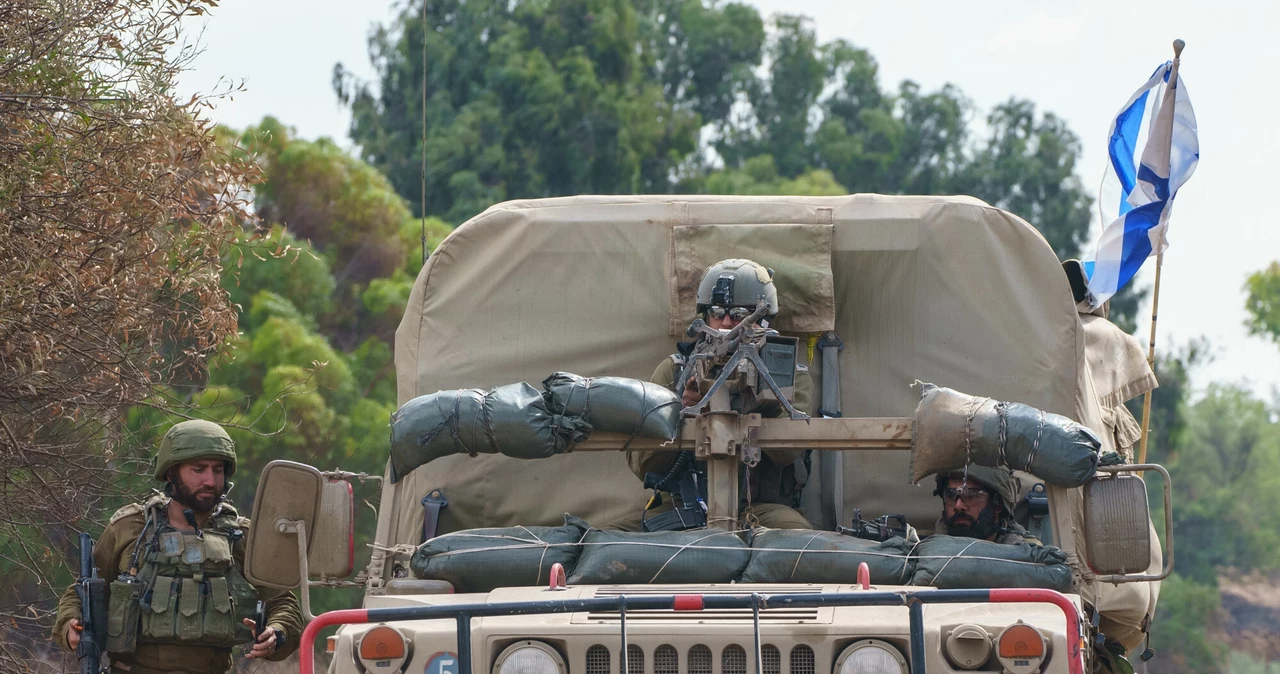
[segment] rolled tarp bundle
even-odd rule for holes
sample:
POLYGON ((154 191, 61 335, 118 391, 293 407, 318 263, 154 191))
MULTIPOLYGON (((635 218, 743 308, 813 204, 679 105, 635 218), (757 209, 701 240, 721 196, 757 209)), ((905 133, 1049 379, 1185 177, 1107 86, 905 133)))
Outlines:
POLYGON ((500 454, 523 459, 545 458, 566 451, 589 435, 590 428, 581 418, 560 416, 549 410, 541 393, 525 382, 495 388, 487 392, 476 389, 442 391, 410 400, 391 416, 391 450, 392 480, 396 481, 420 465, 450 454, 500 454))
POLYGON ((756 533, 751 542, 751 559, 740 580, 744 583, 786 583, 851 584, 856 582, 859 563, 868 563, 871 583, 891 585, 906 585, 912 577, 913 566, 909 557, 910 545, 900 536, 882 542, 867 540, 833 532, 806 530, 767 529, 756 533))
POLYGON ((1050 589, 1062 592, 1071 591, 1073 578, 1064 553, 1056 547, 1032 545, 1025 542, 1013 545, 971 538, 935 535, 924 539, 913 549, 914 569, 910 584, 945 589, 1006 588, 1027 588, 1050 589))
POLYGON ((1003 402, 971 395, 925 383, 915 417, 912 445, 912 483, 935 474, 960 469, 971 463, 992 467, 1003 466, 1030 473, 1050 484, 1066 488, 1080 487, 1095 474, 1101 441, 1091 429, 1068 418, 1019 403, 1003 402))
POLYGON ((628 584, 675 583, 683 584, 728 583, 737 580, 750 561, 751 551, 736 534, 710 529, 633 533, 614 531, 592 530, 583 538, 582 552, 569 579, 569 584, 628 584))
POLYGON ((655 384, 621 377, 586 378, 559 371, 545 380, 543 393, 523 382, 498 387, 486 392, 479 389, 447 390, 413 398, 391 416, 391 449, 392 481, 397 481, 419 466, 450 454, 499 454, 522 459, 544 458, 571 450, 595 429, 666 441, 674 438, 680 426, 681 400, 674 392, 655 384))
POLYGON ((581 417, 595 430, 633 435, 637 437, 670 440, 677 434, 681 418, 682 406, 680 397, 667 388, 651 382, 621 377, 598 377, 588 378, 565 372, 556 372, 542 382, 550 408, 563 415, 581 417))
POLYGON ((549 583, 551 567, 556 563, 562 564, 567 573, 571 572, 579 555, 579 545, 589 526, 580 519, 566 515, 564 525, 559 527, 525 526, 465 530, 446 534, 430 539, 418 547, 411 558, 410 567, 417 578, 451 582, 457 592, 487 592, 496 588, 545 585, 549 583))

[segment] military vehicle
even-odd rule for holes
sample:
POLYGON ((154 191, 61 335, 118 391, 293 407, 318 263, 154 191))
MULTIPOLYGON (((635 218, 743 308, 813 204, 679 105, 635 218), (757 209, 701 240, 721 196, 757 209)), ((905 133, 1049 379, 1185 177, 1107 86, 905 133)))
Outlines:
POLYGON ((869 584, 864 577, 833 584, 568 586, 557 576, 547 586, 500 588, 484 594, 455 594, 447 583, 414 578, 408 563, 428 522, 440 533, 481 527, 559 525, 565 512, 599 523, 642 509, 649 494, 628 467, 621 449, 693 449, 709 462, 709 521, 735 522, 737 462, 763 447, 814 449, 801 507, 809 520, 827 531, 849 522, 854 512, 900 514, 922 534, 933 530, 941 506, 929 486, 910 483, 913 416, 921 380, 1065 415, 1096 430, 1104 450, 1131 455, 1135 424, 1121 403, 1156 385, 1139 345, 1096 312, 1078 305, 1062 265, 1040 234, 1024 220, 972 198, 857 195, 845 197, 585 196, 499 203, 456 229, 432 254, 420 272, 396 335, 395 358, 400 403, 441 390, 540 381, 554 371, 645 379, 694 319, 694 294, 701 272, 718 259, 744 256, 774 269, 782 307, 776 329, 798 339, 801 360, 809 365, 823 418, 796 420, 719 414, 688 418, 678 442, 667 444, 596 432, 567 453, 529 462, 498 455, 453 455, 422 466, 395 480, 276 461, 263 473, 255 507, 246 574, 257 584, 299 588, 309 623, 302 648, 302 673, 312 672, 311 643, 325 626, 341 625, 327 643, 331 672, 467 674, 849 674, 857 672, 1087 672, 1100 665, 1104 639, 1139 648, 1153 614, 1159 583, 1172 564, 1172 541, 1162 550, 1151 523, 1145 488, 1133 464, 1104 468, 1083 488, 1063 489, 1024 475, 1019 520, 1066 553, 1074 580, 1070 593, 1002 588, 957 590, 869 584), (356 479, 381 485, 371 563, 353 577, 352 483, 356 479), (310 616, 310 588, 339 585, 364 587, 364 607, 310 616))

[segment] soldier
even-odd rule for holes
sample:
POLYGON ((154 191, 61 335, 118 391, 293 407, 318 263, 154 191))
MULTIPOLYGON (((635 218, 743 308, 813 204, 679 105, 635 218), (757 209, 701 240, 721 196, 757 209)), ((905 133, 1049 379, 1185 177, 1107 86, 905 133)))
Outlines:
MULTIPOLYGON (((246 645, 246 658, 283 659, 297 649, 303 624, 296 598, 288 591, 254 587, 242 575, 245 541, 250 522, 224 500, 237 464, 233 441, 220 426, 206 421, 184 421, 171 427, 161 441, 154 478, 166 486, 143 504, 126 505, 114 514, 93 549, 94 564, 110 586, 107 649, 114 671, 133 674, 224 673, 232 666, 232 646, 246 645), (256 602, 265 603, 265 630, 254 634, 256 602)), ((80 600, 72 587, 61 598, 53 634, 57 644, 74 651, 79 642, 80 600)))
POLYGON ((935 528, 935 533, 945 533, 952 536, 967 537, 1014 545, 1025 542, 1037 545, 1042 544, 1012 519, 1019 489, 1018 480, 1008 468, 992 468, 974 464, 968 466, 967 471, 955 471, 937 474, 934 495, 943 497, 943 513, 935 528))
MULTIPOLYGON (((772 271, 751 260, 731 259, 713 264, 703 275, 697 293, 697 311, 711 329, 731 329, 754 311, 760 297, 768 303, 766 321, 773 321, 779 309, 776 289, 772 280, 772 271)), ((765 450, 759 463, 746 474, 750 496, 749 507, 744 498, 742 513, 744 520, 769 528, 810 529, 810 523, 792 507, 799 495, 794 463, 803 456, 803 450, 765 450)), ((702 397, 692 380, 678 389, 675 381, 695 343, 679 343, 677 352, 659 363, 649 381, 681 393, 685 407, 696 404, 702 397)), ((679 453, 630 451, 628 461, 633 471, 643 479, 646 473, 666 474, 679 453)), ((805 365, 797 365, 792 403, 800 411, 810 413, 812 381, 805 365)), ((738 410, 745 413, 757 412, 774 417, 786 416, 785 410, 775 401, 763 401, 753 410, 738 410)))

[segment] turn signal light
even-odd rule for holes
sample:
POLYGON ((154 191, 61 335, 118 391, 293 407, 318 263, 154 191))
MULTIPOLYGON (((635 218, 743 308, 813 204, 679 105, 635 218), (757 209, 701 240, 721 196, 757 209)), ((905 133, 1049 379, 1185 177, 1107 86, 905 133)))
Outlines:
POLYGON ((1042 637, 1036 629, 1027 624, 1016 624, 1006 629, 999 638, 999 656, 1003 658, 1039 658, 1044 656, 1044 645, 1042 637))
POLYGON ((1004 629, 997 639, 997 656, 1006 674, 1037 674, 1041 669, 1047 653, 1047 642, 1043 635, 1035 628, 1020 621, 1004 629))
POLYGON ((385 625, 380 625, 368 631, 361 637, 357 648, 358 658, 365 671, 371 674, 387 674, 401 671, 409 655, 409 642, 398 629, 385 625))

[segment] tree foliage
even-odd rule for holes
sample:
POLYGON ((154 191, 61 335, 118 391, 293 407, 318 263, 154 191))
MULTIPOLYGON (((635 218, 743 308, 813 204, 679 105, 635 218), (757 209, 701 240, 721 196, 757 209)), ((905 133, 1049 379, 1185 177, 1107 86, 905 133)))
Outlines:
POLYGON ((1246 308, 1250 316, 1246 325, 1251 335, 1262 336, 1280 344, 1280 262, 1272 262, 1266 269, 1250 275, 1245 285, 1247 293, 1246 308))
POLYGON ((973 106, 954 85, 928 92, 909 80, 890 90, 880 84, 877 64, 869 53, 843 40, 820 44, 809 19, 781 14, 766 23, 754 8, 738 3, 705 3, 698 0, 584 0, 447 2, 427 2, 426 139, 422 139, 423 4, 411 1, 396 20, 370 36, 377 83, 356 82, 339 63, 334 76, 336 91, 353 110, 351 133, 366 160, 386 173, 397 190, 420 210, 420 170, 425 152, 427 176, 426 212, 456 223, 503 199, 590 193, 663 193, 688 190, 730 190, 746 194, 786 180, 813 180, 819 170, 826 185, 856 192, 940 194, 969 193, 1021 214, 1041 229, 1060 256, 1074 256, 1087 235, 1090 201, 1075 173, 1080 142, 1057 116, 1037 112, 1032 103, 1014 98, 989 113, 985 138, 970 134, 973 106), (767 157, 777 176, 743 189, 742 174, 756 174, 767 157))
MULTIPOLYGON (((10 0, 0 5, 0 310, 0 560, 0 583, 8 599, 1 608, 0 643, 6 649, 48 615, 49 603, 36 591, 57 579, 67 538, 100 518, 122 475, 138 471, 136 448, 116 422, 129 407, 141 403, 182 410, 191 384, 204 380, 206 359, 236 330, 236 313, 219 285, 220 260, 247 213, 239 193, 255 177, 254 167, 220 146, 210 124, 201 118, 207 99, 174 100, 175 78, 196 52, 183 38, 184 19, 202 14, 213 3, 206 0, 172 0, 161 9, 149 1, 10 0)), ((4 650, 9 663, 33 661, 29 652, 4 650)))

